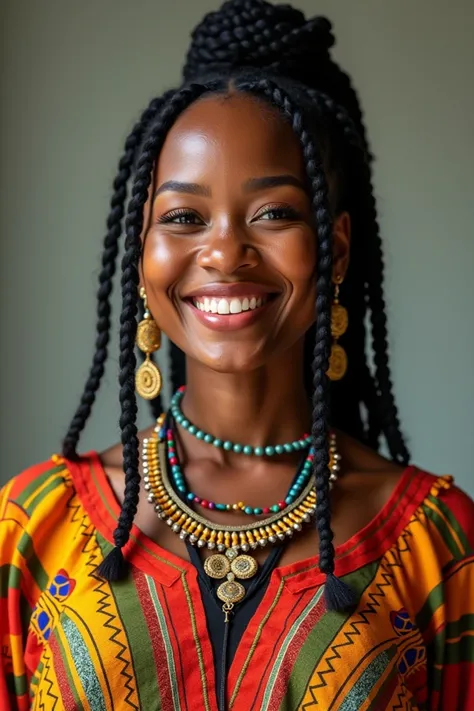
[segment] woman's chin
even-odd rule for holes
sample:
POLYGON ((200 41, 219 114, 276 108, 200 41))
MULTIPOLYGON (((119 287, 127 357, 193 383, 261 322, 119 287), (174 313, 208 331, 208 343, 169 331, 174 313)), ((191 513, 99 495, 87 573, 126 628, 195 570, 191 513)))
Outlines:
POLYGON ((209 349, 201 349, 197 352, 189 353, 188 357, 188 361, 194 361, 196 365, 207 368, 212 371, 219 373, 233 375, 246 374, 264 367, 271 358, 269 347, 265 348, 265 344, 249 343, 225 343, 221 341, 220 343, 213 343, 209 349))

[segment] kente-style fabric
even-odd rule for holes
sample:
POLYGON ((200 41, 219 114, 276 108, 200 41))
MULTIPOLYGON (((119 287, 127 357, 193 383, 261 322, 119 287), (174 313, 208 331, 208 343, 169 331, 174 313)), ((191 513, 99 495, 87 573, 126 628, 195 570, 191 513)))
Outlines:
MULTIPOLYGON (((95 569, 111 549, 113 532, 119 508, 97 454, 91 453, 74 464, 57 457, 31 468, 5 485, 0 498, 0 636, 1 640, 0 711, 57 711, 79 709, 86 711, 217 711, 215 668, 195 566, 164 550, 135 528, 126 552, 132 570, 126 582, 108 583, 98 577, 95 569)), ((316 557, 274 569, 267 591, 243 635, 228 674, 227 701, 229 711, 379 711, 385 709, 474 710, 474 503, 446 477, 437 478, 412 467, 405 470, 385 507, 364 529, 337 549, 337 572, 360 594, 358 608, 349 615, 326 611, 323 580, 316 557)))

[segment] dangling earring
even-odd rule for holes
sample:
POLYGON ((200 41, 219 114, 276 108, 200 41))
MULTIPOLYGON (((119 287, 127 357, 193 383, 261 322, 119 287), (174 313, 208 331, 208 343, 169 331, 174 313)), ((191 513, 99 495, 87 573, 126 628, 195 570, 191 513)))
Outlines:
POLYGON ((158 350, 161 344, 161 334, 160 330, 155 322, 152 318, 148 307, 145 289, 142 287, 140 290, 140 296, 143 300, 144 304, 144 318, 138 325, 137 329, 136 340, 137 347, 146 354, 145 360, 136 372, 135 383, 137 393, 143 398, 147 400, 151 400, 157 397, 161 389, 162 381, 160 370, 154 362, 150 359, 150 354, 158 350))
POLYGON ((334 280, 335 287, 334 292, 334 297, 331 314, 331 333, 333 340, 329 361, 329 367, 327 374, 331 381, 336 381, 343 378, 347 370, 348 362, 347 355, 343 347, 336 341, 347 331, 348 325, 348 312, 346 308, 339 303, 339 297, 340 285, 344 279, 340 276, 336 276, 334 280))

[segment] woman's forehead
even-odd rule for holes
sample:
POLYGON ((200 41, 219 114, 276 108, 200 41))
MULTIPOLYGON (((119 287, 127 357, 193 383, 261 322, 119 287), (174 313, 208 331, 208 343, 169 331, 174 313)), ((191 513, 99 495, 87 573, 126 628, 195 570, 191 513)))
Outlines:
POLYGON ((302 155, 299 142, 289 125, 277 110, 250 96, 236 93, 226 96, 211 96, 194 103, 180 115, 168 133, 157 164, 157 180, 179 179, 176 174, 186 173, 189 180, 189 174, 218 173, 223 169, 237 173, 260 174, 270 171, 283 171, 304 174, 302 155))

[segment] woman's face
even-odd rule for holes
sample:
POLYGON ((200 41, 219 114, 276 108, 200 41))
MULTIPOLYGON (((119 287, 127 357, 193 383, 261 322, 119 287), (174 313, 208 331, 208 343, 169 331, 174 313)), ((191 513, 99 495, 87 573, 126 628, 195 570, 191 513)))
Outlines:
POLYGON ((316 237, 305 179, 305 170, 299 143, 291 128, 269 107, 245 95, 236 94, 226 97, 209 97, 195 103, 180 116, 168 134, 156 166, 152 194, 146 210, 142 275, 151 313, 159 326, 188 356, 213 369, 223 372, 249 371, 260 367, 300 341, 315 319, 315 300, 316 237))

